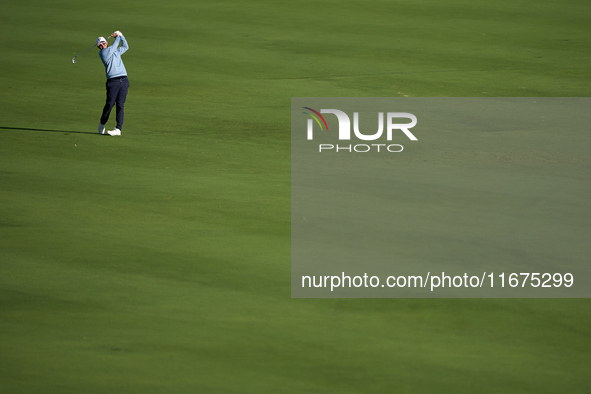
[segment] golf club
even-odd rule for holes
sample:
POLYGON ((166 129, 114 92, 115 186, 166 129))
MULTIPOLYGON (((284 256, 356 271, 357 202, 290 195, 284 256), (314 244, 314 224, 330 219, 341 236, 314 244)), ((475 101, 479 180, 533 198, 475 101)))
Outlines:
MULTIPOLYGON (((97 46, 95 44, 84 51, 77 55, 72 58, 72 63, 76 64, 76 57, 77 57, 88 51, 93 48, 97 46)), ((110 35, 105 39, 107 40, 112 37, 110 35)))

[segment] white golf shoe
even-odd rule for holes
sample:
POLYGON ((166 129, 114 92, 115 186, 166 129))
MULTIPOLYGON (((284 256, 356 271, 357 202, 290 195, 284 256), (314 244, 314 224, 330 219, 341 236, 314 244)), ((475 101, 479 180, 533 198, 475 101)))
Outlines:
POLYGON ((100 123, 99 122, 99 126, 98 128, 99 134, 104 134, 105 132, 105 125, 104 125, 100 123))
POLYGON ((107 131, 107 133, 111 136, 120 136, 121 134, 121 130, 117 128, 116 128, 113 130, 107 131))

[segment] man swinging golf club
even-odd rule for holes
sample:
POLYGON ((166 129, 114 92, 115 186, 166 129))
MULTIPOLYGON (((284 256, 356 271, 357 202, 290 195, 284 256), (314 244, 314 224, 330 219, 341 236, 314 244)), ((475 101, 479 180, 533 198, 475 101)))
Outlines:
POLYGON ((116 128, 112 130, 106 131, 106 133, 112 136, 120 136, 124 118, 124 106, 129 86, 126 69, 120 56, 127 51, 129 47, 125 38, 119 30, 110 35, 115 38, 113 43, 109 48, 107 40, 103 37, 97 37, 96 44, 100 50, 99 55, 105 67, 106 75, 107 79, 106 84, 106 102, 102 114, 98 130, 100 134, 105 134, 105 128, 112 108, 116 103, 116 128), (118 47, 120 42, 122 47, 118 47))

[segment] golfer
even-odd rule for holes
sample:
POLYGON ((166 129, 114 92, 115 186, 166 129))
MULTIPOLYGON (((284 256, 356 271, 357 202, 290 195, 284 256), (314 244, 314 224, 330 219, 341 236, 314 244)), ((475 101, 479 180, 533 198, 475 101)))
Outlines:
POLYGON ((116 38, 110 48, 107 41, 104 37, 98 37, 96 41, 97 46, 100 50, 99 55, 105 67, 106 75, 107 79, 106 84, 106 101, 99 124, 99 134, 105 134, 105 126, 109 118, 112 107, 116 104, 116 128, 106 132, 112 136, 120 136, 124 118, 124 106, 129 86, 129 82, 127 78, 127 72, 120 56, 129 49, 126 39, 120 31, 116 31, 110 35, 116 38), (117 46, 121 43, 121 47, 117 46))

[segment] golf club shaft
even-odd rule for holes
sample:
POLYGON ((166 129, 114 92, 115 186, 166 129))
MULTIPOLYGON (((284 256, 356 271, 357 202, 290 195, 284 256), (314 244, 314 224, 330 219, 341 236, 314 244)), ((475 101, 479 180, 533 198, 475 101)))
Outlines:
MULTIPOLYGON (((84 51, 79 54, 75 56, 74 56, 73 60, 74 59, 84 53, 97 46, 95 45, 94 45, 90 47, 84 51)), ((106 39, 113 38, 110 36, 108 36, 106 39)))

